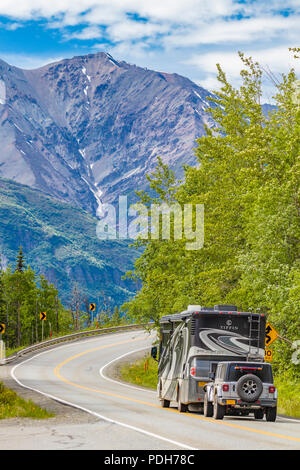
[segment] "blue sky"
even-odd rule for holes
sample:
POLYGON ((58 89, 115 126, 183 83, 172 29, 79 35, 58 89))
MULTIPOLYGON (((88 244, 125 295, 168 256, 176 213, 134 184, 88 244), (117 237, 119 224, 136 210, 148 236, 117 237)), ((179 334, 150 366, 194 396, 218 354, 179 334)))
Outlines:
MULTIPOLYGON (((242 51, 259 61, 263 67, 268 68, 275 74, 288 71, 291 66, 300 72, 299 65, 288 51, 288 47, 300 46, 299 36, 300 26, 300 0, 191 0, 14 0, 0 0, 0 58, 14 65, 26 68, 34 68, 59 59, 102 51, 108 52, 118 59, 156 70, 180 73, 208 89, 217 89, 216 63, 220 63, 233 84, 238 85, 241 65, 237 52, 242 51)), ((271 81, 266 77, 264 83, 264 99, 271 101, 273 89, 271 81)))

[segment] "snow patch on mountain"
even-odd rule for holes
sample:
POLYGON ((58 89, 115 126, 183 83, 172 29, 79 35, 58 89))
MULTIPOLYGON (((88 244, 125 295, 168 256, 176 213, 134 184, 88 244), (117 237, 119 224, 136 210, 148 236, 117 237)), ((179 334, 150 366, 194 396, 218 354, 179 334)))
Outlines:
POLYGON ((87 71, 85 67, 83 67, 82 70, 83 74, 85 75, 89 82, 91 82, 91 78, 87 73, 87 71))
POLYGON ((97 208, 96 213, 97 217, 101 217, 104 215, 103 206, 101 198, 102 192, 99 188, 95 188, 83 175, 82 177, 83 181, 87 184, 89 188, 94 195, 95 198, 97 202, 97 208))
POLYGON ((5 105, 6 101, 6 86, 4 81, 2 80, 0 80, 0 103, 1 105, 5 105))

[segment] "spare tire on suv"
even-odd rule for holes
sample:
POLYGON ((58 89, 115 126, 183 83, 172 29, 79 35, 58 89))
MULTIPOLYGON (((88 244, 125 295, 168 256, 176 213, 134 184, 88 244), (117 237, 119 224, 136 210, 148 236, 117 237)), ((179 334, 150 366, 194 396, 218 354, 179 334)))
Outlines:
POLYGON ((253 374, 246 374, 239 378, 236 385, 236 391, 242 400, 246 402, 253 402, 257 400, 260 396, 263 390, 262 382, 259 377, 253 374))

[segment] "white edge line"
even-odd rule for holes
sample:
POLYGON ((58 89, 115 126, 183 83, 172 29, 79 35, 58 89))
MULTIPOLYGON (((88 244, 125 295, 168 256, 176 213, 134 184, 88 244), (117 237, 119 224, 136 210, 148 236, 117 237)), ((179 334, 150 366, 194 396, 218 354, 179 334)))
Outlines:
POLYGON ((295 419, 288 417, 286 417, 282 415, 278 415, 277 418, 277 420, 283 421, 283 422, 287 421, 294 422, 300 424, 300 423, 299 419, 295 419))
POLYGON ((124 354, 104 365, 99 371, 100 376, 104 379, 111 382, 133 389, 134 389, 148 393, 156 394, 157 393, 153 390, 149 390, 145 388, 133 386, 117 380, 112 379, 104 375, 104 369, 113 363, 127 356, 143 350, 149 349, 149 345, 148 347, 144 347, 124 354))
POLYGON ((62 399, 50 394, 48 394, 32 387, 27 386, 23 384, 17 379, 15 375, 15 371, 18 367, 43 354, 53 351, 53 349, 51 350, 45 351, 34 356, 14 366, 11 371, 11 377, 22 387, 36 392, 42 395, 57 401, 63 404, 79 409, 106 421, 146 435, 150 437, 158 439, 180 447, 189 450, 199 450, 185 444, 175 441, 153 433, 147 431, 143 429, 132 426, 128 424, 117 421, 99 414, 88 409, 62 399))

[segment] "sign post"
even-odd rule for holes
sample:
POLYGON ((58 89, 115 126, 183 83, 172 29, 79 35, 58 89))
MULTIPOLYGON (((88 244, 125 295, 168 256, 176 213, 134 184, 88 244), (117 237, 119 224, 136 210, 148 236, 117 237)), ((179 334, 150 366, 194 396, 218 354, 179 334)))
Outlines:
POLYGON ((45 312, 40 312, 40 319, 42 322, 42 342, 44 338, 44 321, 45 321, 47 317, 47 313, 45 312))
POLYGON ((3 340, 2 339, 2 335, 0 335, 0 363, 2 363, 5 359, 5 344, 3 340))
POLYGON ((96 304, 94 303, 90 303, 89 305, 89 309, 92 313, 92 323, 94 323, 94 316, 93 312, 94 313, 96 309, 96 304))
POLYGON ((2 363, 4 361, 5 357, 5 344, 3 340, 2 339, 2 334, 6 333, 5 332, 5 325, 4 323, 0 323, 0 362, 2 363))

